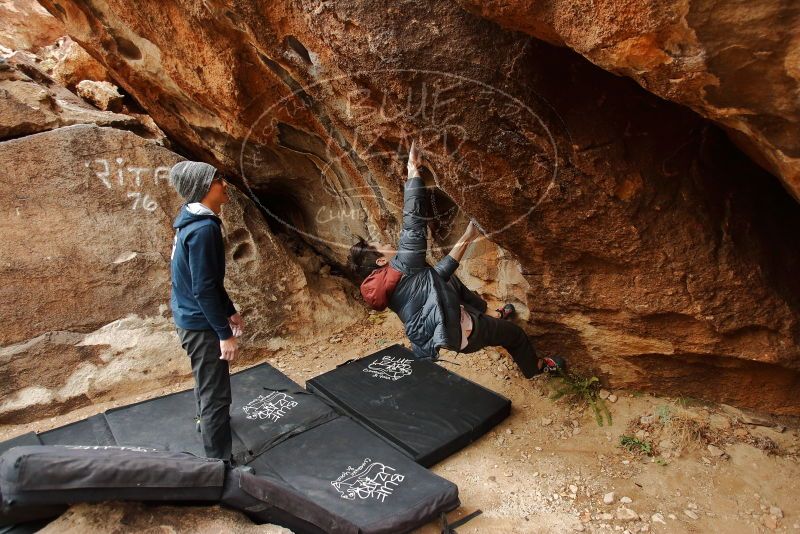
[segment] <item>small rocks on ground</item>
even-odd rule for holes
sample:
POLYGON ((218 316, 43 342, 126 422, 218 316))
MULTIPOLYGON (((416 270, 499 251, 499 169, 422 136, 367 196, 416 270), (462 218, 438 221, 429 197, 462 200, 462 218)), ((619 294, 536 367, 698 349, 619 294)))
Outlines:
POLYGON ((666 524, 666 520, 665 522, 664 517, 661 513, 655 513, 651 516, 651 520, 653 523, 657 523, 666 524))
POLYGON ((697 520, 699 517, 694 511, 687 509, 682 512, 686 515, 686 516, 693 520, 697 520))
POLYGON ((616 402, 618 398, 617 395, 613 394, 610 394, 607 400, 608 400, 612 403, 614 403, 616 402))
POLYGON ((712 427, 716 429, 725 430, 729 429, 732 426, 729 418, 723 415, 719 414, 712 414, 709 418, 709 422, 712 427))
POLYGON ((770 515, 776 518, 783 518, 783 514, 782 509, 776 506, 771 506, 769 509, 770 515))
POLYGON ((606 493, 603 497, 603 503, 609 505, 613 503, 615 499, 615 495, 614 492, 608 492, 610 493, 606 493))
POLYGON ((599 398, 603 399, 603 400, 607 399, 610 395, 611 393, 608 391, 604 389, 601 389, 598 394, 599 398))
POLYGON ((724 455, 725 454, 723 450, 716 446, 710 443, 707 447, 708 452, 713 456, 716 457, 720 457, 724 455))
POLYGON ((630 497, 624 496, 623 497, 619 499, 621 500, 619 502, 623 504, 628 504, 632 503, 632 499, 630 497))
POLYGON ((639 515, 633 510, 629 508, 623 507, 619 507, 616 512, 616 516, 617 520, 624 521, 636 521, 639 519, 639 515))
POLYGON ((771 530, 777 529, 778 525, 778 521, 774 516, 768 515, 763 515, 762 518, 762 524, 767 528, 771 530))

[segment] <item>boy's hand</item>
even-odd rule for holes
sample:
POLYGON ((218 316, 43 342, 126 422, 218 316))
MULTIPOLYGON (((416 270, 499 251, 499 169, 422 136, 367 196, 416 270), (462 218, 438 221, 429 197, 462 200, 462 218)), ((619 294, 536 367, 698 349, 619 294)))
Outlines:
POLYGON ((220 359, 230 362, 234 360, 238 353, 238 342, 236 337, 231 337, 225 340, 220 340, 220 346, 221 354, 220 359))
POLYGON ((229 324, 233 332, 234 337, 240 337, 244 332, 244 323, 240 313, 237 312, 229 318, 229 324))
POLYGON ((416 144, 416 140, 414 140, 411 145, 409 153, 409 157, 407 166, 408 174, 408 179, 419 175, 419 168, 422 164, 422 160, 421 153, 419 149, 416 144))

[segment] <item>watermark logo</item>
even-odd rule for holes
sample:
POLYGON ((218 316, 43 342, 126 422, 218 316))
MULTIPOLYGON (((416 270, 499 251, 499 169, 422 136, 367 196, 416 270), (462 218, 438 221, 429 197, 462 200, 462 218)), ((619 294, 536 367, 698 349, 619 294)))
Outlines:
MULTIPOLYGON (((303 85, 285 71, 278 71, 292 92, 263 111, 247 133, 239 155, 240 174, 251 196, 274 221, 309 239, 337 247, 350 248, 356 233, 375 241, 386 240, 387 219, 398 221, 403 217, 402 195, 396 175, 405 177, 408 150, 413 139, 423 151, 424 176, 429 187, 429 200, 425 212, 414 215, 425 218, 438 242, 446 242, 473 217, 461 208, 489 202, 512 207, 491 231, 482 230, 486 238, 503 231, 527 217, 553 189, 558 171, 559 149, 546 121, 526 103, 499 87, 452 73, 420 69, 383 69, 338 76, 303 85), (303 225, 287 216, 282 207, 262 201, 253 189, 268 190, 272 179, 297 195, 306 212, 303 225), (305 162, 305 170, 285 170, 285 162, 276 154, 275 141, 282 151, 305 162), (309 117, 319 129, 300 130, 295 117, 309 117), (392 89, 381 86, 383 79, 402 80, 392 89), (296 175, 280 176, 281 171, 296 175)), ((538 102, 555 114, 542 98, 538 102)))
POLYGON ((268 420, 276 422, 287 414, 289 410, 297 406, 298 404, 291 395, 279 392, 273 392, 266 396, 260 395, 251 401, 246 405, 242 407, 247 419, 254 420, 268 420))
POLYGON ((342 499, 351 500, 362 500, 373 499, 384 502, 404 480, 405 476, 399 473, 389 465, 366 458, 357 468, 349 466, 338 478, 331 483, 342 499))
POLYGON ((376 360, 370 363, 367 367, 363 369, 363 372, 371 374, 373 377, 387 380, 396 381, 412 374, 411 359, 388 356, 383 356, 380 360, 376 360))

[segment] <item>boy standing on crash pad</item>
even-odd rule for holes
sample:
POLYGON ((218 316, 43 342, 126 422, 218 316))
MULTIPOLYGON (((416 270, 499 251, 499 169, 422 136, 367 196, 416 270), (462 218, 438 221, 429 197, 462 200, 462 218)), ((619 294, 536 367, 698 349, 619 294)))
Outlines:
POLYGON ((170 172, 170 182, 185 200, 173 224, 176 231, 171 263, 172 284, 171 307, 181 344, 191 360, 198 417, 206 456, 230 461, 232 445, 229 407, 231 403, 229 364, 238 354, 237 336, 243 333, 243 322, 224 288, 225 260, 220 217, 221 206, 229 200, 226 181, 213 166, 202 162, 184 161, 175 165, 170 172))
POLYGON ((560 356, 538 357, 523 329, 507 320, 515 312, 511 303, 495 311, 495 316, 486 314, 487 303, 463 285, 454 274, 467 248, 480 235, 473 223, 469 224, 465 232, 447 255, 432 268, 426 261, 427 242, 426 187, 419 173, 422 158, 413 142, 409 154, 407 179, 404 190, 403 223, 396 251, 388 244, 366 242, 362 238, 350 249, 349 264, 352 271, 363 281, 360 287, 362 296, 373 309, 382 310, 389 306, 402 320, 416 358, 437 360, 439 348, 444 348, 458 352, 471 353, 488 346, 502 346, 507 350, 526 378, 545 372, 564 371, 567 363, 560 356))

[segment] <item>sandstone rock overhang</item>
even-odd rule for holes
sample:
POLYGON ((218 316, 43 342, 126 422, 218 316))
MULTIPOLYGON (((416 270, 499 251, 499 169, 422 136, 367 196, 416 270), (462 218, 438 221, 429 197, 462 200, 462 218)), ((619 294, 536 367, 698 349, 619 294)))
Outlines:
MULTIPOLYGON (((800 339, 797 242, 785 238, 800 230, 797 205, 774 180, 733 146, 722 131, 686 108, 651 95, 632 82, 603 71, 575 53, 502 28, 443 0, 427 4, 425 20, 388 2, 317 4, 243 2, 233 8, 209 2, 200 7, 177 0, 132 10, 123 2, 44 1, 45 5, 175 141, 191 154, 226 168, 257 196, 277 191, 292 198, 320 252, 340 263, 354 234, 390 240, 397 232, 403 147, 411 134, 423 137, 438 186, 466 216, 475 218, 516 261, 528 288, 520 298, 532 312, 529 328, 542 351, 559 352, 596 370, 616 384, 717 398, 786 413, 798 413, 791 386, 797 383, 800 339), (774 384, 776 389, 754 387, 754 377, 774 384)), ((759 125, 739 115, 740 124, 755 131, 759 125)))

